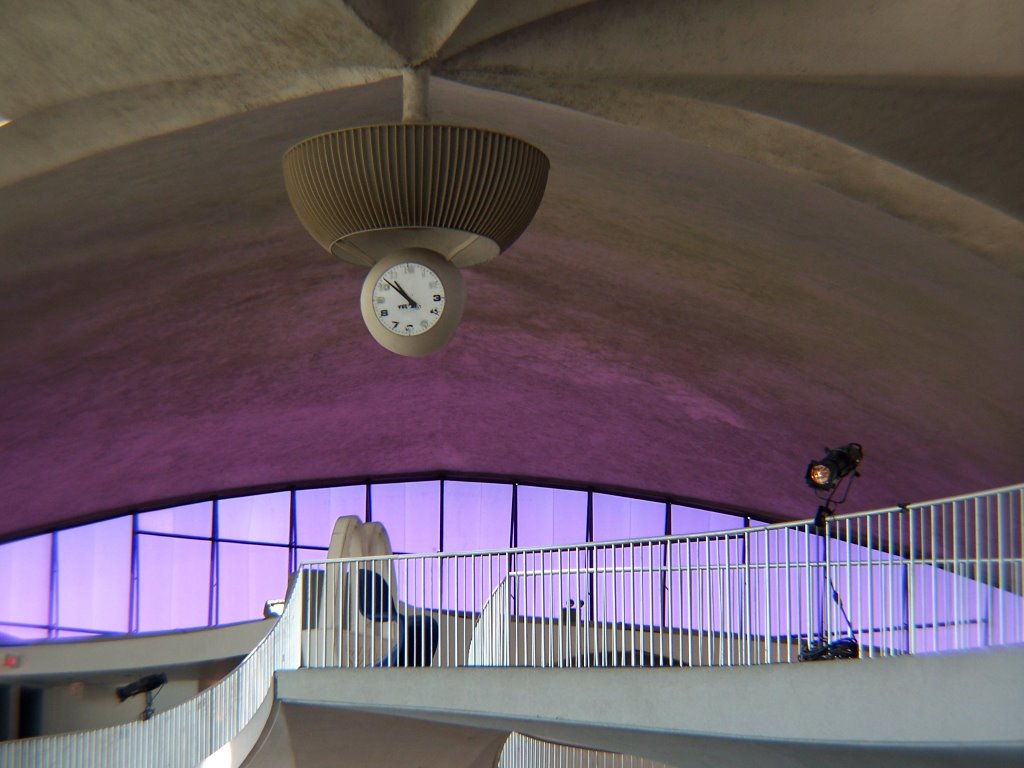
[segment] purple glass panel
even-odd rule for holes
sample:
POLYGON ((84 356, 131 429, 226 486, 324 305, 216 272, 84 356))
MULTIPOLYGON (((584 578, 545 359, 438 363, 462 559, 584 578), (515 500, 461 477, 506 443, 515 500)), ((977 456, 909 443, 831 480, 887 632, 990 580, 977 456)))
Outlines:
POLYGON ((594 508, 593 535, 595 541, 605 541, 624 540, 656 537, 665 535, 665 504, 618 496, 595 493, 593 502, 594 508))
POLYGON ((219 543, 219 620, 221 624, 252 620, 262 618, 264 605, 267 600, 282 599, 286 596, 288 572, 288 548, 243 544, 223 543, 219 543))
POLYGON ((440 519, 439 515, 440 481, 382 484, 372 486, 372 520, 382 524, 387 531, 393 552, 412 553, 437 552, 440 548, 440 519))
POLYGON ((744 527, 744 518, 742 517, 679 505, 672 505, 671 528, 671 533, 681 535, 695 533, 726 531, 744 527))
MULTIPOLYGON (((0 545, 0 621, 47 625, 49 620, 51 534, 45 534, 0 545)), ((40 637, 36 630, 12 628, 1 630, 16 637, 40 637)))
POLYGON ((332 488, 298 491, 296 495, 296 511, 297 543, 303 545, 328 546, 336 520, 344 516, 355 516, 365 522, 366 492, 366 485, 355 485, 332 488))
POLYGON ((511 486, 506 484, 458 482, 446 481, 444 485, 445 494, 444 515, 444 551, 492 550, 508 548, 510 543, 511 503, 511 486))
POLYGON ((157 532, 207 537, 211 536, 212 502, 201 502, 192 504, 143 513, 139 513, 139 530, 157 532))
POLYGON ((124 632, 128 630, 128 612, 131 575, 131 516, 119 518, 57 532, 58 572, 58 601, 57 624, 64 627, 124 632))
POLYGON ((529 547, 581 543, 586 541, 587 492, 527 486, 520 486, 517 491, 518 546, 529 547))
MULTIPOLYGON (((1024 614, 1024 601, 1021 596, 1012 592, 994 587, 989 587, 989 602, 987 614, 990 644, 1007 644, 1015 641, 1020 642, 1021 638, 1021 619, 1024 614)), ((943 617, 948 624, 951 618, 948 608, 943 617)), ((936 650, 943 650, 941 646, 936 650)))
POLYGON ((16 643, 27 640, 45 640, 48 636, 48 630, 35 628, 22 627, 10 625, 0 624, 0 646, 12 643, 16 643))
POLYGON ((327 550, 316 549, 312 548, 297 548, 297 562, 300 564, 308 562, 319 562, 327 559, 328 555, 327 550))
POLYGON ((237 498, 225 499, 218 501, 218 534, 221 539, 288 544, 289 539, 290 495, 289 491, 237 498))
POLYGON ((208 621, 209 582, 211 546, 210 542, 151 536, 139 534, 139 630, 143 632, 207 626, 208 621))
POLYGON ((1009 643, 1017 639, 1021 610, 1021 596, 929 565, 916 565, 913 570, 915 581, 913 619, 915 627, 915 651, 919 653, 943 651, 965 646, 984 646, 1009 643))

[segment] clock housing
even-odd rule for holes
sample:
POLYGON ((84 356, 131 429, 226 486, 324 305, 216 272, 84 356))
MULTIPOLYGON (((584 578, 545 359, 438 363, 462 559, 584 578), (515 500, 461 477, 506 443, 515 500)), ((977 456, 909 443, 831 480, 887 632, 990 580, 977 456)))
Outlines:
POLYGON ((423 248, 405 248, 383 257, 371 268, 364 281, 361 293, 361 312, 366 327, 377 342, 390 351, 405 356, 424 356, 440 350, 452 339, 462 316, 466 297, 465 284, 459 269, 436 252, 423 248))

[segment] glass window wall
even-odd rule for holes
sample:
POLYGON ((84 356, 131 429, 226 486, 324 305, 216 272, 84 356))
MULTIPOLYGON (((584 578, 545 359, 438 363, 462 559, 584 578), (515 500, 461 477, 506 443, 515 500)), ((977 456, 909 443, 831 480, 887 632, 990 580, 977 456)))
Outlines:
POLYGON ((129 628, 129 602, 131 573, 132 520, 128 516, 60 531, 56 533, 58 559, 56 601, 56 624, 69 629, 99 630, 109 632, 126 632, 129 628))
POLYGON ((54 534, 46 534, 0 545, 0 623, 0 633, 10 638, 37 639, 47 637, 51 619, 50 615, 51 595, 51 556, 54 534))
MULTIPOLYGON (((395 553, 449 552, 576 544, 738 528, 750 523, 741 517, 600 492, 510 483, 433 480, 414 482, 366 483, 210 500, 133 514, 0 545, 0 641, 21 641, 112 633, 165 631, 260 619, 265 601, 285 597, 289 575, 301 561, 325 560, 335 519, 347 515, 384 524, 395 553)), ((461 574, 447 573, 435 563, 422 574, 424 605, 478 611, 489 595, 474 593, 466 604, 454 604, 446 584, 461 574)), ((660 568, 666 553, 655 546, 645 567, 660 568)), ((572 585, 562 584, 560 594, 578 603, 572 585)), ((695 561, 707 556, 695 546, 691 554, 695 561)), ((511 560, 516 568, 539 565, 511 560)), ((460 561, 458 568, 474 567, 471 561, 460 561)), ((541 558, 574 557, 565 553, 541 558)))

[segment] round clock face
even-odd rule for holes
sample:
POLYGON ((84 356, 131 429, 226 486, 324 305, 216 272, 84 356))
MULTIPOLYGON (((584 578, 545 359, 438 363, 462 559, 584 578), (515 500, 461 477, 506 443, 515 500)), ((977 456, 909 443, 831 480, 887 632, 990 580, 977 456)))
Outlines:
POLYGON ((396 264, 383 273, 374 283, 371 295, 373 312, 378 321, 387 331, 400 336, 416 336, 430 330, 443 316, 446 300, 445 286, 436 273, 429 267, 423 264, 409 261, 396 264))
POLYGON ((439 253, 426 248, 410 247, 386 255, 373 265, 364 280, 360 295, 360 310, 366 327, 376 342, 390 351, 403 356, 415 357, 431 354, 440 350, 453 338, 462 316, 466 298, 466 289, 460 270, 439 253))

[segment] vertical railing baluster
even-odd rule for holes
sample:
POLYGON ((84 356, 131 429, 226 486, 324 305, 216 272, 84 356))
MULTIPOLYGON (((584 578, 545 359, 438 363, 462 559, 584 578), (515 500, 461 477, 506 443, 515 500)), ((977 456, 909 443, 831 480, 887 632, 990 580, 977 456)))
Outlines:
MULTIPOLYGON (((664 624, 664 628, 668 634, 668 644, 669 666, 677 666, 677 662, 681 660, 674 655, 675 645, 674 641, 675 631, 675 610, 672 587, 673 581, 673 551, 671 543, 665 543, 664 548, 664 576, 662 580, 663 600, 667 607, 664 624)), ((682 600, 681 585, 677 592, 682 600)), ((680 638, 682 628, 680 619, 680 638)))
POLYGON ((913 507, 910 511, 909 549, 910 563, 906 571, 906 622, 909 635, 906 642, 907 653, 915 653, 918 646, 916 640, 918 621, 918 612, 915 604, 918 593, 915 582, 916 576, 914 567, 918 561, 918 555, 916 555, 913 539, 914 530, 913 519, 913 507))
POLYGON ((941 625, 941 639, 940 650, 949 650, 956 644, 951 641, 951 627, 954 626, 950 619, 952 611, 950 603, 950 591, 951 583, 955 583, 955 575, 951 581, 950 575, 953 571, 953 560, 949 555, 946 535, 948 519, 953 505, 944 504, 940 506, 939 523, 939 553, 942 572, 939 580, 940 596, 939 602, 942 618, 941 625))
POLYGON ((1018 617, 1016 642, 1024 641, 1024 605, 1021 596, 1024 592, 1024 491, 1018 490, 1014 492, 1016 499, 1016 518, 1019 534, 1017 568, 1018 579, 1013 593, 1017 595, 1018 617))
POLYGON ((1006 592, 1005 575, 1004 543, 1009 539, 1009 535, 1004 536, 1004 494, 998 492, 995 499, 997 507, 996 543, 997 555, 997 583, 999 630, 999 641, 1001 645, 1006 643, 1006 633, 1005 598, 1006 592))
POLYGON ((809 646, 812 642, 812 600, 811 596, 812 592, 812 579, 810 554, 811 536, 812 536, 809 523, 804 528, 804 569, 805 625, 805 633, 806 641, 809 646))
POLYGON ((981 549, 979 499, 973 499, 974 511, 974 554, 975 612, 975 647, 981 647, 986 644, 982 639, 981 602, 981 586, 982 582, 981 565, 981 549))
POLYGON ((888 532, 887 536, 888 554, 885 574, 886 582, 883 594, 887 600, 888 614, 887 626, 888 632, 888 642, 885 655, 892 655, 896 652, 895 615, 895 569, 897 565, 893 554, 894 544, 894 514, 889 512, 886 516, 888 532))
POLYGON ((873 571, 872 554, 875 548, 875 542, 872 532, 872 519, 869 515, 866 519, 867 561, 867 608, 866 612, 868 627, 868 644, 867 653, 869 658, 874 658, 875 654, 875 639, 874 634, 875 612, 874 587, 873 582, 874 576, 873 571))
POLYGON ((727 587, 729 542, 728 537, 715 537, 714 556, 714 587, 716 591, 718 611, 717 619, 718 631, 718 666, 727 666, 733 642, 731 634, 731 626, 728 620, 728 592, 727 587))
POLYGON ((554 594, 550 563, 552 552, 541 556, 541 569, 543 574, 542 578, 543 628, 542 641, 547 640, 543 643, 545 650, 545 662, 544 666, 551 667, 555 666, 554 661, 554 642, 553 631, 554 623, 553 618, 555 610, 554 603, 554 594))
POLYGON ((935 519, 935 513, 936 505, 932 504, 929 508, 929 519, 930 551, 927 560, 930 570, 931 602, 931 613, 930 622, 923 622, 927 627, 930 623, 931 645, 932 652, 938 651, 939 629, 938 596, 938 573, 939 563, 937 557, 938 546, 935 519))
POLYGON ((953 631, 952 650, 958 650, 965 647, 965 624, 963 610, 966 591, 965 587, 968 577, 962 561, 965 553, 962 549, 962 544, 966 539, 957 521, 963 505, 957 500, 951 506, 950 514, 951 522, 949 535, 952 541, 951 571, 953 575, 951 590, 953 631))
MULTIPOLYGON (((762 630, 763 642, 762 659, 767 665, 773 662, 773 646, 771 584, 771 536, 769 531, 762 531, 764 542, 764 558, 763 565, 765 577, 764 581, 765 601, 764 621, 762 630)), ((778 568, 775 572, 776 584, 778 584, 778 568)))
POLYGON ((595 606, 593 602, 594 596, 590 587, 591 579, 592 557, 587 554, 585 548, 577 546, 574 550, 576 558, 576 591, 578 606, 576 636, 576 645, 577 667, 589 667, 590 641, 591 626, 593 619, 595 606))
POLYGON ((632 543, 621 547, 623 554, 623 611, 622 615, 624 634, 628 625, 629 642, 628 657, 624 654, 623 665, 632 667, 636 665, 635 659, 637 642, 636 638, 637 628, 636 584, 636 567, 635 548, 632 543))
POLYGON ((818 535, 817 544, 817 552, 815 562, 815 585, 817 590, 816 597, 820 614, 818 626, 822 641, 827 644, 832 641, 832 602, 828 594, 830 579, 832 529, 835 524, 834 518, 826 515, 823 531, 818 535))
MULTIPOLYGON (((841 618, 846 622, 852 609, 851 594, 850 562, 852 555, 850 535, 850 519, 843 520, 844 530, 843 537, 837 546, 837 550, 842 551, 842 546, 845 545, 846 555, 843 562, 845 581, 844 588, 845 596, 841 598, 843 601, 840 607, 841 618)), ((851 626, 847 625, 844 629, 852 634, 853 630, 851 626)))
POLYGON ((713 591, 712 577, 715 573, 712 569, 711 546, 710 536, 705 536, 703 540, 705 545, 705 558, 702 569, 706 576, 704 580, 706 592, 703 608, 706 614, 706 622, 701 620, 707 636, 707 665, 712 667, 714 663, 715 641, 714 643, 715 634, 712 627, 714 606, 712 597, 713 591))

